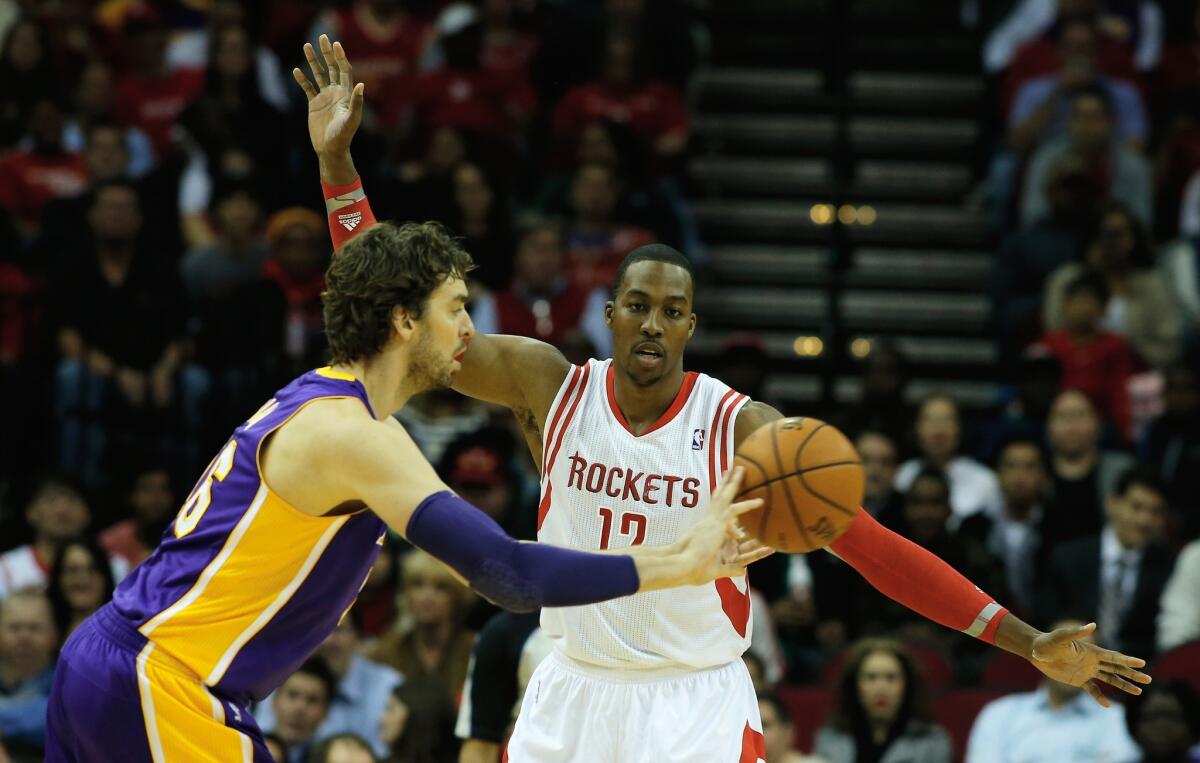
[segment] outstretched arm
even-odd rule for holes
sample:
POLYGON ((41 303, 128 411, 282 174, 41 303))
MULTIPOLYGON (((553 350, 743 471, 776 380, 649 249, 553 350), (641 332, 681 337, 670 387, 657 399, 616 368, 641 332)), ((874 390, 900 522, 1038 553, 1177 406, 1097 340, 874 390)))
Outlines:
MULTIPOLYGON (((848 563, 882 593, 929 619, 1024 657, 1050 678, 1086 689, 1102 706, 1109 704, 1097 685, 1102 681, 1135 695, 1141 691, 1133 682, 1148 683, 1149 677, 1135 669, 1145 666, 1145 661, 1101 648, 1085 640, 1096 625, 1044 633, 1019 620, 936 555, 879 524, 869 513, 860 510, 848 530, 829 547, 830 551, 848 563)), ((762 403, 747 404, 740 413, 735 431, 737 445, 762 425, 783 417, 778 411, 762 403)))
MULTIPOLYGON (((341 44, 322 35, 318 41, 320 52, 307 42, 303 50, 312 74, 311 80, 297 67, 292 74, 308 99, 308 124, 310 139, 317 156, 335 251, 376 222, 351 156, 350 145, 362 119, 363 84, 353 82, 352 67, 341 44)), ((553 346, 529 338, 498 335, 477 335, 470 345, 454 387, 463 394, 510 408, 518 418, 536 460, 540 454, 541 434, 548 410, 571 364, 553 346)))

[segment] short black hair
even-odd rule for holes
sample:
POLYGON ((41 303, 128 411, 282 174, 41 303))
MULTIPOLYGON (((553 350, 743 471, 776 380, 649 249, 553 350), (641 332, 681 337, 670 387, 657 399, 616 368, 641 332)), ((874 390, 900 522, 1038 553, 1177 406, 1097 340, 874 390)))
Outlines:
POLYGON ((694 294, 696 280, 694 268, 686 256, 677 250, 667 245, 658 243, 641 246, 629 253, 621 263, 615 275, 612 287, 612 296, 616 297, 623 281, 625 274, 629 267, 640 262, 653 261, 661 262, 677 266, 686 271, 692 284, 694 294))
POLYGON ((325 659, 314 656, 308 658, 293 674, 303 674, 317 678, 322 684, 326 690, 326 705, 331 704, 337 689, 337 680, 325 659))
POLYGON ((1018 432, 1001 439, 995 452, 995 462, 993 466, 998 469, 1006 451, 1010 448, 1018 445, 1032 448, 1037 454, 1039 462, 1043 469, 1048 468, 1049 460, 1044 444, 1036 437, 1027 433, 1018 432))
POLYGON ((1098 273, 1089 270, 1082 273, 1070 280, 1064 288, 1064 299, 1086 294, 1092 296, 1103 305, 1108 303, 1111 293, 1105 278, 1098 273))
POLYGON ((1130 468, 1121 474, 1117 482, 1115 491, 1116 495, 1124 496, 1133 486, 1139 486, 1150 490, 1165 498, 1165 492, 1163 484, 1158 474, 1148 467, 1141 465, 1137 465, 1130 468))
POLYGON ((944 491, 946 504, 949 505, 951 492, 948 478, 945 472, 941 469, 937 467, 929 465, 923 465, 910 484, 908 489, 905 494, 906 499, 911 490, 919 480, 926 479, 932 480, 938 482, 942 487, 944 491))
POLYGON ((315 745, 309 752, 305 759, 307 763, 326 763, 333 746, 339 742, 347 742, 368 753, 372 761, 377 760, 373 750, 368 742, 359 735, 348 732, 343 732, 330 737, 315 745))

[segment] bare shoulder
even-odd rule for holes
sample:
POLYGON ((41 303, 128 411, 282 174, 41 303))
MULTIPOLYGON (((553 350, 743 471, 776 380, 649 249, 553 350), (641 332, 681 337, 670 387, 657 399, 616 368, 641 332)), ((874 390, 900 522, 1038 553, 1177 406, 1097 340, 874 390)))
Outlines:
POLYGON ((735 426, 735 447, 740 446, 743 441, 759 428, 768 423, 784 418, 783 414, 773 407, 765 403, 752 400, 745 404, 739 412, 735 426))

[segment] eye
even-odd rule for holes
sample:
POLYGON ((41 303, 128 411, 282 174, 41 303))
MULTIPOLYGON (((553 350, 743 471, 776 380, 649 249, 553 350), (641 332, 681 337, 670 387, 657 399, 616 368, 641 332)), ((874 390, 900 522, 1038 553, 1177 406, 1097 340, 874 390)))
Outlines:
POLYGON ((643 310, 645 307, 642 303, 638 303, 634 302, 627 305, 628 309, 635 312, 643 310))
POLYGON ((666 310, 668 317, 675 319, 682 317, 682 311, 675 308, 670 308, 666 310))

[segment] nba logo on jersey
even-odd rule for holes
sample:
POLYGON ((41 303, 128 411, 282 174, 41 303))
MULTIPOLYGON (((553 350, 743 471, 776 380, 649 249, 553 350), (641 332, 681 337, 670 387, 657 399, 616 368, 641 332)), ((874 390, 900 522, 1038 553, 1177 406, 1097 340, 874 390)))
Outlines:
POLYGON ((704 429, 695 429, 693 433, 692 446, 691 446, 693 450, 702 450, 704 446, 705 438, 706 433, 704 429))

